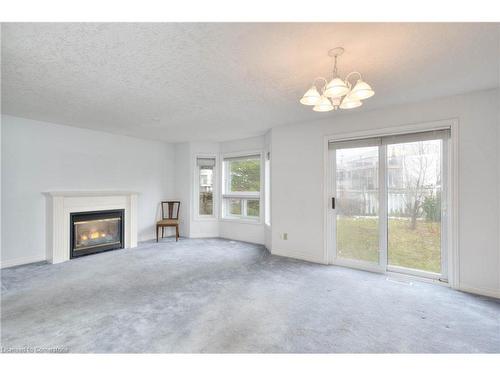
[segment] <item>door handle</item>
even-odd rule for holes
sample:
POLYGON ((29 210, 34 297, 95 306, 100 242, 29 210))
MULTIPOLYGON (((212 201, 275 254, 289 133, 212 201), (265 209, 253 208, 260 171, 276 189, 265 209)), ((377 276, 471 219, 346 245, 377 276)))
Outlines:
POLYGON ((335 209, 335 197, 332 197, 331 199, 332 209, 335 209))

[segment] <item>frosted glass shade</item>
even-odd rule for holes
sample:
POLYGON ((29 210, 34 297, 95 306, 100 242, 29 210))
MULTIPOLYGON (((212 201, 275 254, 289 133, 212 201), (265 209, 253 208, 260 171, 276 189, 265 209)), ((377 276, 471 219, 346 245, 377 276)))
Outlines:
POLYGON ((350 93, 349 92, 349 97, 353 98, 354 99, 361 100, 369 98, 374 95, 374 92, 372 88, 365 82, 360 79, 361 80, 358 80, 356 84, 350 93))
POLYGON ((315 86, 312 86, 303 96, 300 100, 300 103, 306 105, 314 105, 318 104, 321 98, 321 96, 317 90, 315 86))
POLYGON ((317 112, 325 112, 333 110, 334 108, 332 104, 328 98, 324 96, 322 96, 318 104, 313 107, 313 110, 317 112))
POLYGON ((345 95, 349 92, 349 89, 343 80, 337 77, 337 78, 332 79, 328 84, 325 89, 324 95, 331 98, 344 96, 345 95))
POLYGON ((340 108, 343 109, 350 109, 358 107, 362 105, 362 103, 360 100, 353 98, 349 95, 350 96, 347 96, 343 99, 341 105, 340 103, 340 108))

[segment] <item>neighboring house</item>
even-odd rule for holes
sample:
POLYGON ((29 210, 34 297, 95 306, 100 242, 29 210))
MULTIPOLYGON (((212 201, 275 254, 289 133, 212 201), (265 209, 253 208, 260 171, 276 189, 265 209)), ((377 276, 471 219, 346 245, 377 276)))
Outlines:
MULTIPOLYGON (((410 216, 411 207, 421 214, 420 208, 426 197, 438 197, 441 191, 441 171, 440 160, 441 144, 439 140, 413 143, 389 145, 387 149, 387 182, 389 215, 400 216, 410 216)), ((337 151, 337 188, 338 206, 346 215, 372 216, 378 214, 378 193, 379 189, 378 162, 377 153, 359 152, 355 149, 342 149, 337 151)))

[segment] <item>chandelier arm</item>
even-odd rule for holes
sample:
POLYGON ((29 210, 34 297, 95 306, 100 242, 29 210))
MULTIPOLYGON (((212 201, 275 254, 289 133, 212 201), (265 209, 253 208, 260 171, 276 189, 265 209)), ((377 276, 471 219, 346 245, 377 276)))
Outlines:
POLYGON ((350 77, 354 75, 358 75, 359 79, 362 79, 362 77, 360 73, 356 71, 352 71, 354 72, 351 72, 346 76, 345 81, 348 85, 350 89, 351 85, 351 83, 349 81, 350 77))

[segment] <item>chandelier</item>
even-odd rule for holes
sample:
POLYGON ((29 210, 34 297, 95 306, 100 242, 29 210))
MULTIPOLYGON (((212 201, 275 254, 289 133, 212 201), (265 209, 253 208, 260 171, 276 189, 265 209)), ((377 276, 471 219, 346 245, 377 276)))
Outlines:
POLYGON ((317 112, 325 112, 339 109, 349 109, 356 108, 362 105, 362 100, 372 97, 374 93, 373 89, 367 83, 362 80, 362 75, 358 72, 352 72, 347 75, 343 81, 337 73, 337 58, 343 54, 344 50, 341 46, 333 49, 329 50, 328 55, 334 59, 332 79, 328 82, 324 77, 319 77, 314 80, 311 87, 300 100, 300 103, 310 106, 313 106, 313 110, 317 112), (351 80, 356 77, 358 78, 353 87, 351 80))

